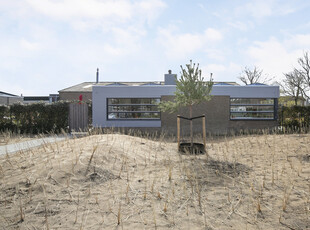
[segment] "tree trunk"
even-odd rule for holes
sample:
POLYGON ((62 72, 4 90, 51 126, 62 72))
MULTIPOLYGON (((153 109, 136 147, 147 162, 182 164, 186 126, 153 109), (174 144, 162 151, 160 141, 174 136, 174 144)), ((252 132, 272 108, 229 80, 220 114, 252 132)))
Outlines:
MULTIPOLYGON (((190 134, 191 148, 191 153, 193 153, 193 122, 194 121, 190 120, 190 134)), ((190 118, 192 118, 192 105, 189 106, 190 118)))

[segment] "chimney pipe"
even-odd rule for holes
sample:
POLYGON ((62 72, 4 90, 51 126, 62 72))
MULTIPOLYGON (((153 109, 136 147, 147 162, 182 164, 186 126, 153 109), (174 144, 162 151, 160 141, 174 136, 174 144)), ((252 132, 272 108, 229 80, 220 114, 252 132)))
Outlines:
POLYGON ((99 68, 97 68, 96 77, 96 83, 100 82, 99 81, 99 68))
POLYGON ((164 75, 165 81, 165 85, 176 85, 176 79, 177 75, 176 74, 172 74, 172 71, 170 70, 168 70, 168 74, 166 74, 164 75))

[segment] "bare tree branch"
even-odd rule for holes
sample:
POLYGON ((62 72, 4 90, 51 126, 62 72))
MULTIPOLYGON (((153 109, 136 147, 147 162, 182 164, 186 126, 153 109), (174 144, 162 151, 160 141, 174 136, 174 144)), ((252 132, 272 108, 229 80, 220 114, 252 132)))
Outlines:
POLYGON ((299 99, 303 100, 303 93, 304 83, 304 79, 302 75, 299 71, 295 69, 294 71, 285 74, 284 73, 285 77, 283 84, 280 84, 281 88, 286 95, 290 96, 294 99, 295 105, 297 105, 299 99))
POLYGON ((256 83, 265 83, 271 80, 266 76, 263 75, 263 70, 259 69, 258 67, 254 66, 253 70, 246 66, 242 72, 241 73, 239 77, 240 80, 246 85, 248 85, 256 83))
POLYGON ((310 61, 308 52, 304 52, 304 56, 298 59, 298 64, 300 65, 300 69, 294 68, 296 69, 293 71, 298 71, 301 76, 302 76, 304 83, 304 87, 302 87, 302 93, 305 98, 310 99, 309 88, 310 90, 310 61))

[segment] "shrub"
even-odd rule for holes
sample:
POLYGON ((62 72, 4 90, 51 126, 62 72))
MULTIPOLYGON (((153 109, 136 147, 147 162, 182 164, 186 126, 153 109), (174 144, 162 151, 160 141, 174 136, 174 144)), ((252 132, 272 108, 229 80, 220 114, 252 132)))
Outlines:
POLYGON ((11 130, 9 131, 16 132, 33 134, 44 133, 59 133, 63 130, 67 131, 69 111, 69 102, 57 102, 51 104, 37 103, 25 105, 21 104, 14 104, 8 107, 6 106, 0 106, 0 131, 11 130))
POLYGON ((280 108, 279 115, 279 125, 280 125, 288 129, 290 129, 296 131, 303 129, 307 131, 309 129, 310 125, 310 106, 298 106, 286 107, 284 106, 280 108))

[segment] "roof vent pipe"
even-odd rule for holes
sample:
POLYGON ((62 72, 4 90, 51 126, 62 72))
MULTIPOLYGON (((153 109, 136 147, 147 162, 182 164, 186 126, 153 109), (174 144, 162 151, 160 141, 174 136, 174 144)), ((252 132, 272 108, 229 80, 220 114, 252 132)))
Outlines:
POLYGON ((99 81, 99 68, 97 68, 96 77, 96 83, 100 82, 99 81))

